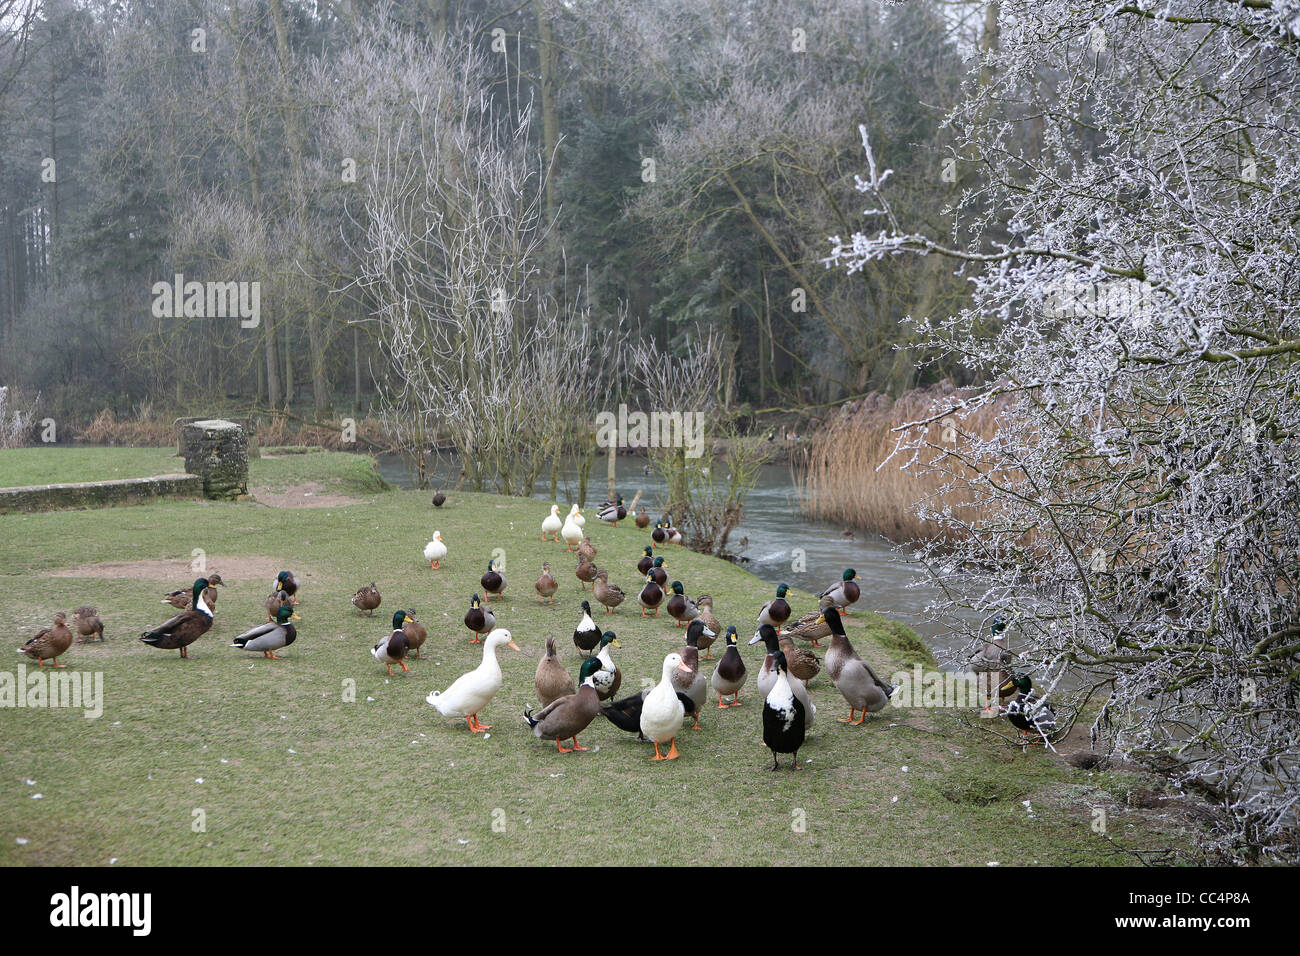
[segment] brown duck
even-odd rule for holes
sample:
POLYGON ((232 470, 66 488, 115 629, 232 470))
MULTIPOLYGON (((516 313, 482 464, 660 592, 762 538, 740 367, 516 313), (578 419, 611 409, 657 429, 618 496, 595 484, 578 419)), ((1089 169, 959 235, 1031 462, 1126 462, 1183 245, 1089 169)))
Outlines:
MULTIPOLYGON (((161 602, 183 610, 189 609, 192 605, 192 594, 190 589, 183 588, 169 592, 161 602)), ((214 573, 208 577, 209 587, 205 588, 203 598, 210 610, 214 610, 217 597, 215 586, 225 585, 219 573, 214 573)))
POLYGON ((594 595, 597 601, 606 607, 607 613, 612 613, 626 598, 625 594, 618 586, 609 584, 608 579, 608 572, 600 569, 593 584, 594 595))
POLYGON ((286 591, 280 590, 269 595, 264 604, 268 617, 268 622, 278 622, 278 613, 281 607, 288 607, 292 610, 292 598, 286 591))
POLYGON ((104 639, 102 622, 98 615, 96 608, 91 606, 80 606, 74 612, 74 628, 79 636, 78 641, 83 643, 88 642, 102 642, 104 639))
POLYGON ((408 651, 414 651, 416 659, 421 659, 420 649, 427 639, 427 629, 415 618, 413 610, 408 610, 401 629, 407 640, 408 651))
POLYGON ((586 584, 594 582, 596 578, 597 572, 596 566, 592 563, 583 555, 579 555, 577 567, 575 571, 575 576, 579 579, 581 588, 586 591, 586 584))
POLYGON ((192 590, 193 607, 175 616, 153 630, 141 633, 140 641, 160 649, 178 649, 182 658, 188 658, 187 647, 212 628, 213 616, 204 596, 211 579, 199 578, 194 583, 192 590))
POLYGON ((73 641, 73 634, 66 624, 66 616, 62 611, 55 614, 53 627, 41 630, 18 650, 39 663, 39 667, 44 667, 44 660, 53 658, 53 668, 64 668, 68 665, 59 664, 57 658, 69 649, 73 641))
POLYGON ((530 709, 524 711, 525 719, 537 738, 554 740, 560 753, 588 750, 577 743, 576 734, 584 731, 601 712, 599 700, 594 684, 594 675, 600 671, 602 662, 597 658, 589 658, 583 662, 580 670, 581 686, 577 692, 560 697, 545 706, 535 716, 530 709), (566 748, 561 744, 564 739, 572 739, 572 748, 566 748))
POLYGON ((557 699, 576 693, 576 688, 573 680, 558 659, 554 638, 548 636, 546 640, 546 650, 537 667, 535 674, 535 689, 539 705, 545 708, 557 699))
POLYGON ((372 580, 369 586, 360 588, 353 597, 352 602, 358 609, 364 612, 369 616, 373 616, 373 611, 379 607, 382 602, 381 594, 372 580))
POLYGON ((554 604, 554 596, 558 589, 558 583, 551 573, 549 562, 544 562, 542 566, 542 572, 535 584, 535 589, 538 595, 539 603, 554 604))

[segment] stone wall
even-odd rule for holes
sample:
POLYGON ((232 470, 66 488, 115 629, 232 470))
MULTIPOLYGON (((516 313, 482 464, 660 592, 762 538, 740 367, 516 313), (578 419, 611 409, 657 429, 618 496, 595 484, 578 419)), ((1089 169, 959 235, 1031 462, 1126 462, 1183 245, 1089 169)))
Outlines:
POLYGON ((191 474, 170 474, 143 478, 113 480, 107 481, 0 488, 0 514, 19 512, 33 512, 101 507, 114 504, 142 503, 160 497, 186 497, 197 498, 203 496, 203 482, 199 476, 191 474))
MULTIPOLYGON (((256 423, 252 418, 232 418, 224 420, 233 422, 243 428, 247 442, 248 454, 250 458, 260 458, 260 452, 257 440, 256 423)), ((184 457, 184 447, 183 426, 207 419, 202 416, 197 417, 183 417, 174 419, 173 425, 175 430, 177 446, 177 457, 184 457)))
POLYGON ((204 419, 181 425, 181 446, 187 472, 201 477, 204 496, 211 499, 233 499, 247 492, 248 470, 249 463, 247 439, 244 429, 236 423, 220 419, 204 419))

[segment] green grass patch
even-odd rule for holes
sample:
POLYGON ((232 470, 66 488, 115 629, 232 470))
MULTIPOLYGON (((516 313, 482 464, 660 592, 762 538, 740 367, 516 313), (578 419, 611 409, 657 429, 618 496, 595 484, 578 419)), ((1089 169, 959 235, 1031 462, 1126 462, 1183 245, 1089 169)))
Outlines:
POLYGON ((273 453, 269 456, 250 460, 249 487, 267 487, 275 491, 310 482, 320 483, 331 493, 350 495, 368 495, 389 490, 390 487, 378 473, 373 459, 366 455, 317 451, 311 452, 289 453, 280 458, 273 453))
POLYGON ((62 447, 41 446, 13 449, 0 449, 0 487, 100 481, 137 478, 185 471, 183 460, 176 456, 174 448, 90 447, 78 446, 62 447))
MULTIPOLYGON (((679 761, 651 763, 652 750, 600 718, 579 739, 591 752, 563 755, 529 733, 521 713, 535 704, 533 673, 549 634, 572 672, 580 660, 570 638, 584 597, 563 544, 540 542, 541 502, 456 492, 437 510, 422 491, 395 491, 344 507, 279 509, 252 502, 171 501, 94 511, 0 516, 0 627, 15 647, 59 611, 96 604, 106 625, 106 643, 74 647, 65 660, 73 670, 103 673, 105 705, 99 720, 68 710, 0 708, 0 864, 411 864, 595 864, 616 858, 629 864, 1097 864, 1129 862, 1090 830, 1087 807, 1053 806, 1042 795, 1097 780, 1038 750, 1023 753, 979 729, 918 710, 887 709, 857 728, 835 722, 848 709, 825 676, 811 683, 819 714, 797 771, 769 772, 754 678, 763 658, 758 647, 743 648, 751 676, 742 707, 703 711, 703 731, 682 730, 679 761), (506 560, 507 598, 493 609, 524 651, 501 653, 506 686, 481 715, 491 735, 473 735, 423 702, 481 659, 460 619, 495 548, 506 560), (158 603, 164 590, 188 584, 194 548, 226 577, 213 629, 191 647, 191 661, 140 644, 136 635, 173 613, 158 603), (231 637, 261 620, 270 577, 240 567, 294 568, 302 580, 300 639, 273 663, 228 647, 231 637), (391 679, 369 654, 397 607, 414 608, 431 633, 422 659, 391 679), (154 577, 63 577, 55 571, 101 562, 173 562, 154 577), (562 585, 555 606, 539 606, 532 585, 546 559, 562 585), (376 580, 384 602, 372 619, 350 606, 356 588, 376 580), (442 570, 431 571, 420 550, 437 528, 451 550, 442 570)), ((638 618, 635 565, 649 536, 627 521, 615 530, 590 516, 587 525, 602 565, 630 596, 615 615, 596 617, 619 634, 624 694, 657 677, 664 656, 685 640, 669 618, 638 618)), ((747 638, 773 588, 733 564, 672 547, 663 551, 671 578, 715 597, 715 612, 747 638)), ((905 666, 918 652, 899 624, 857 613, 846 624, 860 654, 884 674, 905 666)), ((1186 827, 1116 808, 1114 832, 1134 850, 1190 843, 1186 827)), ((259 473, 290 484, 305 473, 288 471, 316 455, 257 464, 259 473)), ((323 458, 341 479, 366 459, 339 454, 323 458)), ((813 595, 792 591, 795 614, 815 608, 813 595)), ((26 660, 10 651, 6 671, 26 660)))

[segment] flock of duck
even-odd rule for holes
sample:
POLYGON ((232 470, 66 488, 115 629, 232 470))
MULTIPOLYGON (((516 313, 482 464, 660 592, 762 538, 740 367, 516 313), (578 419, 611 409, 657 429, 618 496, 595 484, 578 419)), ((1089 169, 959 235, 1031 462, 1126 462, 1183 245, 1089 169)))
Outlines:
MULTIPOLYGON (((696 730, 712 684, 717 710, 739 706, 748 675, 735 625, 723 627, 707 594, 689 598, 681 581, 669 581, 663 558, 653 550, 682 540, 679 531, 664 519, 657 523, 635 569, 645 580, 637 595, 641 616, 660 617, 660 607, 686 632, 684 646, 664 656, 659 682, 639 693, 616 700, 623 676, 612 655, 620 647, 616 634, 597 625, 588 599, 581 602, 582 616, 571 636, 583 659, 575 681, 558 659, 554 638, 549 636, 534 678, 538 708, 524 711, 525 723, 538 739, 554 740, 560 753, 586 750, 577 739, 598 716, 654 745, 656 761, 678 758, 677 735, 689 715, 696 730), (721 636, 724 648, 709 678, 700 666, 721 636)), ((861 596, 857 573, 851 568, 818 595, 818 609, 794 618, 784 583, 759 611, 750 645, 763 644, 766 652, 756 680, 762 703, 763 742, 773 752, 773 771, 779 767, 778 754, 790 754, 792 766, 818 711, 807 686, 823 669, 850 709, 840 722, 861 726, 867 715, 886 708, 894 691, 855 651, 840 619, 861 596), (826 647, 824 664, 812 649, 826 647)), ((482 663, 425 700, 443 716, 465 720, 471 733, 491 729, 478 718, 504 685, 497 652, 503 646, 519 650, 509 630, 498 625, 490 604, 503 600, 506 578, 494 560, 480 579, 483 596, 475 592, 463 620, 474 644, 482 641, 482 663)), ((212 627, 221 575, 214 573, 162 598, 181 612, 139 636, 143 643, 188 657, 187 648, 212 627)), ((543 541, 566 542, 568 553, 577 553, 576 577, 610 616, 627 597, 595 563, 596 549, 583 529, 586 520, 576 504, 562 521, 554 504, 541 525, 543 541)), ((295 643, 299 581, 292 571, 279 571, 265 605, 267 620, 234 638, 229 646, 279 660, 275 652, 295 643)), ((103 625, 94 606, 77 608, 71 629, 64 614, 18 649, 42 665, 67 652, 77 632, 81 641, 103 641, 103 625)), ((411 609, 394 612, 391 632, 370 649, 392 676, 395 665, 406 671, 408 654, 418 658, 428 634, 411 609)), ((553 604, 559 585, 546 561, 534 586, 540 604, 553 604)), ((375 581, 355 592, 353 605, 371 616, 383 601, 375 581)), ((437 531, 422 553, 436 571, 449 552, 437 531)), ((599 518, 615 525, 628 515, 622 499, 600 506, 599 518)), ((639 528, 649 527, 643 508, 634 517, 639 528)), ((1014 684, 1023 696, 1029 688, 1014 684)))

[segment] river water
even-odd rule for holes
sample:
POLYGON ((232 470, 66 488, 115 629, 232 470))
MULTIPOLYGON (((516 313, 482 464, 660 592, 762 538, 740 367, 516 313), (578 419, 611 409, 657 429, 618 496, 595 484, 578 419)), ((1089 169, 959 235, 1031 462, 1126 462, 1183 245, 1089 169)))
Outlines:
MULTIPOLYGON (((774 586, 783 583, 817 593, 838 579, 845 568, 853 567, 861 576, 862 596, 857 605, 900 620, 914 628, 937 654, 951 645, 947 632, 924 620, 921 611, 935 591, 928 587, 908 587, 922 572, 906 553, 877 535, 857 533, 851 540, 843 534, 844 528, 808 519, 801 514, 798 493, 790 467, 785 464, 764 465, 757 483, 746 500, 742 521, 729 540, 729 547, 745 568, 774 586), (796 549, 803 550, 802 570, 797 570, 796 549)), ((621 456, 616 461, 617 490, 629 504, 639 490, 648 515, 657 520, 666 500, 666 485, 652 468, 648 475, 645 457, 621 456)), ((380 473, 391 484, 409 489, 414 482, 400 456, 382 455, 378 456, 380 473)), ((588 484, 588 504, 603 502, 607 486, 604 459, 597 462, 588 484)), ((564 513, 576 492, 578 471, 572 466, 562 470, 558 497, 564 513)), ((550 503, 548 486, 543 486, 533 497, 550 503)), ((445 490, 455 485, 454 477, 442 485, 445 490)), ((453 465, 453 477, 460 470, 453 465)))

